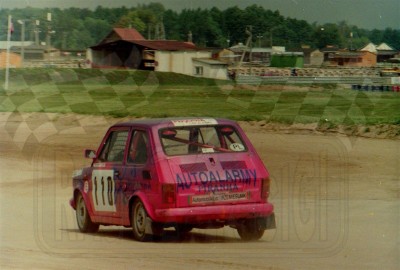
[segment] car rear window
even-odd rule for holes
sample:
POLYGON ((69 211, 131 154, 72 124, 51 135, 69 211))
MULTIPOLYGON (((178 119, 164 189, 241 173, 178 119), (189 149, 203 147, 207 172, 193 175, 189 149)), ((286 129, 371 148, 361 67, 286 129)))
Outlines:
POLYGON ((170 156, 180 155, 201 154, 205 154, 223 152, 242 152, 248 150, 235 128, 231 126, 186 126, 184 127, 178 127, 161 129, 160 134, 161 142, 165 153, 170 156))

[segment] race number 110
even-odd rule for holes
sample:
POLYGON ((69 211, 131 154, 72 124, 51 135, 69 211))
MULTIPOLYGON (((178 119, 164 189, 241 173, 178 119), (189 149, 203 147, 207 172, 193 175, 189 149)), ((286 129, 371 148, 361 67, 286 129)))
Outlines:
POLYGON ((115 195, 114 193, 115 189, 115 185, 113 177, 113 170, 94 170, 92 174, 92 198, 95 211, 103 211, 114 212, 116 211, 115 202, 115 195))

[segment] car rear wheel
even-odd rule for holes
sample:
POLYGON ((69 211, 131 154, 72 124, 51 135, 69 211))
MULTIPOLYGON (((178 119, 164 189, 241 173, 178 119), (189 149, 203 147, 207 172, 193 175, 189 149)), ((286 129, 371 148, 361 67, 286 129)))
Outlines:
POLYGON ((248 219, 250 220, 246 220, 243 224, 240 224, 237 228, 238 233, 242 240, 245 241, 254 241, 258 240, 263 236, 265 229, 265 227, 260 223, 258 219, 248 219))
POLYGON ((82 194, 79 194, 76 200, 76 214, 77 224, 80 231, 86 233, 90 233, 97 232, 99 228, 99 224, 93 223, 90 218, 85 202, 83 198, 82 194))
POLYGON ((135 240, 141 241, 145 241, 146 239, 146 225, 147 213, 143 204, 139 199, 136 199, 134 203, 133 203, 131 215, 131 223, 132 225, 133 233, 135 240))

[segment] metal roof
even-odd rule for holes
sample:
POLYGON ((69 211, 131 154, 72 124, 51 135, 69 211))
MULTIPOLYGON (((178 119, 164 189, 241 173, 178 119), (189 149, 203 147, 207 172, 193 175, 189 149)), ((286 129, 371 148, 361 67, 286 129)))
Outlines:
POLYGON ((146 40, 136 29, 132 28, 114 28, 101 42, 94 46, 89 47, 95 49, 103 48, 105 47, 114 45, 120 42, 126 42, 144 47, 146 49, 170 51, 200 50, 191 42, 185 42, 173 40, 146 40))
POLYGON ((164 40, 119 40, 115 41, 104 43, 90 47, 92 49, 102 49, 102 48, 118 46, 124 43, 127 44, 131 44, 142 47, 149 50, 168 51, 186 51, 201 50, 192 43, 176 41, 164 40))
POLYGON ((394 49, 392 47, 385 43, 381 43, 381 44, 377 46, 377 50, 388 51, 394 51, 394 49))
POLYGON ((132 28, 113 28, 113 32, 115 32, 119 37, 120 35, 121 40, 145 40, 145 39, 136 29, 132 28))
POLYGON ((368 51, 374 53, 378 52, 377 51, 377 48, 375 44, 371 43, 368 44, 359 51, 368 51))
POLYGON ((331 52, 335 52, 339 51, 339 48, 335 46, 334 47, 328 46, 330 47, 325 47, 320 49, 321 52, 327 52, 325 53, 331 52))
POLYGON ((193 43, 189 42, 184 42, 172 40, 129 40, 129 42, 139 45, 146 48, 155 50, 174 51, 194 50, 198 50, 198 49, 193 43))
POLYGON ((361 52, 339 52, 335 54, 330 58, 355 58, 362 57, 363 55, 363 53, 361 52))

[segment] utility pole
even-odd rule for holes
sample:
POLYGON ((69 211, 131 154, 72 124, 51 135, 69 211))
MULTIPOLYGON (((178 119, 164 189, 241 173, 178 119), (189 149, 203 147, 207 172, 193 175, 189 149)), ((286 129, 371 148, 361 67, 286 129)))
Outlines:
POLYGON ((8 90, 9 82, 9 74, 10 56, 10 46, 11 34, 13 30, 12 20, 12 16, 10 14, 8 17, 7 40, 7 46, 6 65, 6 69, 5 80, 4 89, 7 90, 8 90))
POLYGON ((353 32, 350 32, 350 51, 354 50, 353 49, 353 32))
POLYGON ((24 63, 25 46, 24 42, 25 44, 25 20, 18 20, 18 23, 21 24, 21 29, 22 27, 21 32, 21 64, 23 67, 24 63))
MULTIPOLYGON (((252 35, 252 25, 248 25, 245 30, 245 32, 248 36, 245 46, 245 48, 243 50, 242 55, 240 59, 239 65, 238 67, 240 68, 243 62, 246 51, 249 48, 251 48, 252 35)), ((251 53, 251 49, 250 50, 250 55, 251 53)), ((252 57, 250 56, 249 56, 250 58, 252 57)))
POLYGON ((63 32, 63 33, 62 37, 63 35, 62 44, 62 48, 64 51, 67 47, 67 34, 68 34, 67 32, 63 32))
POLYGON ((258 41, 258 47, 261 48, 261 40, 263 37, 263 35, 257 35, 258 41))
POLYGON ((51 36, 50 38, 51 32, 51 24, 50 26, 51 20, 51 13, 47 13, 48 28, 46 38, 46 45, 49 50, 51 46, 51 36))
POLYGON ((34 35, 35 33, 35 45, 38 46, 39 44, 39 31, 40 33, 39 28, 40 22, 39 20, 35 20, 34 35))

